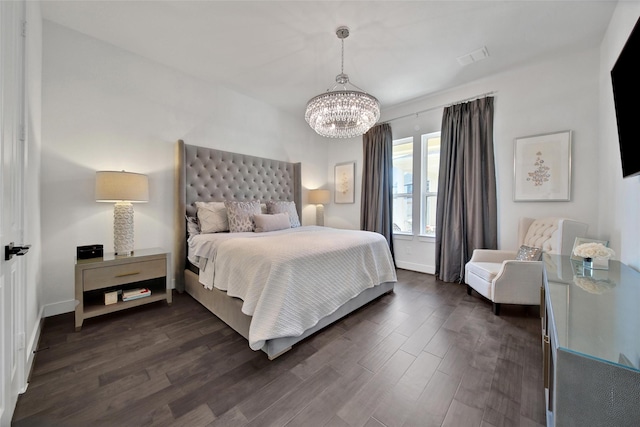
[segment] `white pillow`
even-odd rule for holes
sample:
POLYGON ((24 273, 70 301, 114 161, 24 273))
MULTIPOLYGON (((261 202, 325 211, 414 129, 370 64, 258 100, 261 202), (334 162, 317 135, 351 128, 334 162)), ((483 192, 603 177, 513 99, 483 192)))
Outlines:
POLYGON ((199 223, 201 233, 212 233, 229 231, 229 227, 227 215, 227 210, 224 202, 196 202, 197 212, 197 216, 199 223))
POLYGON ((255 228, 255 232, 265 232, 281 230, 290 228, 290 222, 288 213, 284 212, 283 213, 273 214, 260 214, 254 215, 255 228))
POLYGON ((289 216, 290 224, 291 228, 295 228, 301 226, 294 201, 267 201, 267 212, 270 214, 274 214, 286 212, 289 216))

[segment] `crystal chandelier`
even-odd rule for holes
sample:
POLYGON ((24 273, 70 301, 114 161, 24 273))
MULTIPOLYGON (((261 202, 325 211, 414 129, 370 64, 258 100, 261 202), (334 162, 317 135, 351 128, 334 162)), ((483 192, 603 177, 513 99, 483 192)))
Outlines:
POLYGON ((314 130, 321 136, 332 138, 350 138, 360 136, 365 133, 376 123, 380 116, 380 108, 378 100, 374 97, 366 93, 349 81, 348 75, 344 73, 344 40, 349 34, 349 28, 343 26, 336 29, 336 34, 342 43, 342 58, 341 73, 336 76, 336 84, 326 92, 311 99, 308 103, 306 108, 305 119, 314 130), (353 86, 356 90, 347 90, 346 84, 353 86), (335 90, 338 86, 342 86, 342 90, 335 90))

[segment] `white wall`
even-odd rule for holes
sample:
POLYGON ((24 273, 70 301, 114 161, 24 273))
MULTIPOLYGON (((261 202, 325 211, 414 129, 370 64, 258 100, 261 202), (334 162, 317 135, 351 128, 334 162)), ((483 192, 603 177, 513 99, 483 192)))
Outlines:
MULTIPOLYGON (((124 170, 148 174, 150 182, 150 203, 135 205, 135 247, 162 247, 173 250, 173 211, 174 153, 176 141, 183 138, 186 143, 287 161, 302 162, 303 187, 314 188, 325 185, 327 154, 326 141, 310 130, 303 117, 293 117, 267 105, 220 86, 214 86, 185 75, 177 71, 48 21, 44 21, 42 132, 42 268, 45 285, 46 316, 71 311, 74 307, 74 258, 77 245, 103 243, 106 251, 113 251, 113 205, 94 202, 95 170, 124 170)), ((302 222, 309 225, 315 222, 314 206, 304 206, 302 222)))
POLYGON ((325 225, 330 227, 346 229, 360 229, 360 212, 362 176, 363 159, 363 152, 362 137, 357 138, 343 139, 325 139, 325 144, 328 150, 327 173, 327 185, 325 188, 329 189, 331 194, 331 202, 325 206, 325 225), (355 161, 354 186, 355 192, 354 203, 340 204, 335 204, 335 165, 341 163, 350 162, 355 161))
MULTIPOLYGON (((440 130, 443 105, 478 95, 495 91, 494 120, 494 143, 498 191, 499 248, 515 249, 517 245, 517 225, 519 217, 565 216, 589 223, 589 236, 601 238, 606 231, 599 231, 597 217, 598 160, 595 154, 598 150, 598 84, 599 54, 597 48, 543 60, 533 65, 507 71, 456 89, 383 110, 381 122, 410 114, 408 118, 391 121, 394 139, 423 134, 440 130), (571 202, 514 202, 512 197, 513 189, 513 144, 516 137, 555 132, 565 130, 573 130, 572 153, 572 181, 571 202), (434 108, 417 116, 413 113, 434 108)), ((393 241, 398 267, 427 272, 434 272, 434 239, 399 236, 393 241)), ((351 144, 344 146, 332 145, 329 152, 329 162, 347 160, 342 154, 345 150, 359 165, 362 161, 362 150, 359 142, 357 151, 351 144)), ((359 212, 348 212, 342 208, 339 214, 343 222, 358 225, 359 212)), ((336 206, 331 206, 333 215, 336 206)))
POLYGON ((611 246, 618 254, 618 259, 640 271, 640 187, 640 177, 622 178, 620 155, 610 72, 623 46, 640 15, 640 2, 620 2, 616 8, 601 46, 599 83, 600 87, 599 98, 599 142, 597 155, 601 169, 598 196, 598 231, 601 238, 610 240, 611 246))

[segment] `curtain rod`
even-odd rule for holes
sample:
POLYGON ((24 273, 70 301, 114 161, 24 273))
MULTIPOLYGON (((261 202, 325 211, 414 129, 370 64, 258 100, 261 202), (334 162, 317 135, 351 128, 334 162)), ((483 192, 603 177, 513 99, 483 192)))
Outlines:
POLYGON ((445 104, 443 104, 419 111, 390 119, 381 123, 388 123, 397 120, 413 116, 415 115, 416 117, 420 114, 442 108, 469 101, 477 99, 497 93, 497 91, 491 91, 482 94, 470 97, 460 100, 445 104))

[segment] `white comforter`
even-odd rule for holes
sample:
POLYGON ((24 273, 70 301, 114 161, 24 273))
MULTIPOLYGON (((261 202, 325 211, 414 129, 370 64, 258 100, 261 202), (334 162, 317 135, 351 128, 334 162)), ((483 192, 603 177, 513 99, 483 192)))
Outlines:
POLYGON ((386 282, 396 282, 395 267, 385 238, 378 233, 313 226, 303 227, 265 233, 222 233, 197 235, 189 239, 190 256, 198 258, 201 271, 200 280, 209 290, 213 287, 226 291, 229 295, 243 300, 242 312, 253 317, 249 333, 249 346, 255 350, 262 348, 265 340, 289 336, 298 336, 364 290, 386 282))

